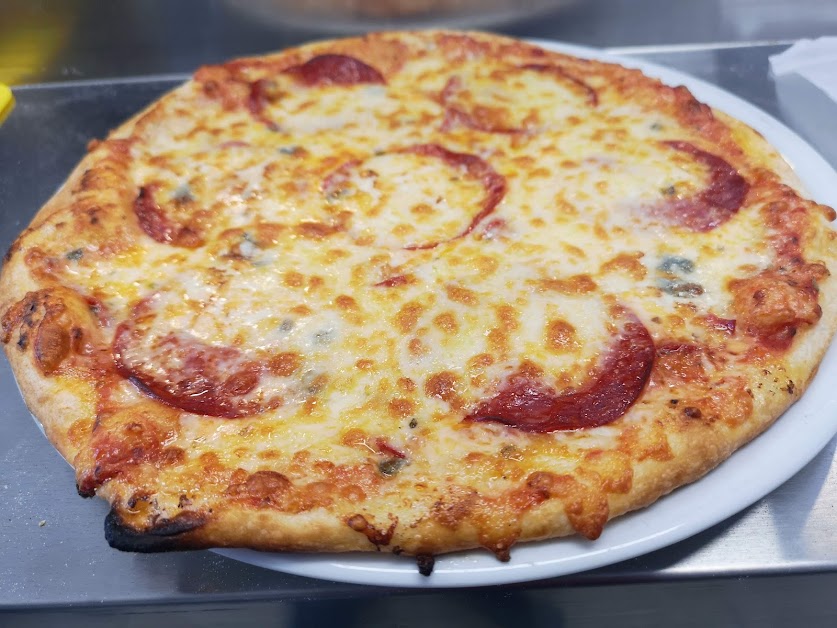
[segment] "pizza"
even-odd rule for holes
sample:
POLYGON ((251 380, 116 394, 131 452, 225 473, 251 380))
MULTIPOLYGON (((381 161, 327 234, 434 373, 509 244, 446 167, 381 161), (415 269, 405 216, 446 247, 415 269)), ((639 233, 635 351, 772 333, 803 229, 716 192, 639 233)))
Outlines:
POLYGON ((505 561, 514 543, 577 534, 594 541, 611 518, 645 506, 708 472, 765 429, 806 389, 837 326, 833 210, 802 197, 791 169, 757 132, 675 88, 621 66, 549 52, 527 43, 488 34, 432 31, 384 33, 327 42, 198 69, 192 78, 101 139, 91 141, 87 155, 7 252, 0 287, 1 338, 25 399, 53 444, 75 469, 79 494, 109 501, 104 536, 117 549, 142 552, 221 547, 284 551, 379 551, 415 556, 424 574, 440 553, 483 547, 505 561))

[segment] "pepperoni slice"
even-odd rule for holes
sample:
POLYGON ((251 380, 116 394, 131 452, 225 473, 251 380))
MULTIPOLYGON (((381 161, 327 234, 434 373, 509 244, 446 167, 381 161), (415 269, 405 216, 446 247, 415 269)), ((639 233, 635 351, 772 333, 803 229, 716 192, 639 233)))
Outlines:
POLYGON ((546 383, 522 369, 510 376, 501 390, 492 398, 479 404, 464 420, 483 421, 498 422, 528 432, 542 433, 598 427, 612 422, 621 417, 639 397, 649 378, 655 357, 654 343, 645 326, 631 313, 625 313, 626 321, 621 332, 614 340, 600 363, 597 375, 577 392, 562 394, 546 383))
POLYGON ((595 89, 594 89, 582 80, 575 77, 559 66, 542 64, 528 64, 520 67, 520 69, 535 71, 549 74, 560 80, 567 82, 575 89, 584 94, 589 105, 594 107, 598 105, 598 95, 595 89))
POLYGON ((442 131, 448 131, 458 126, 462 126, 472 129, 490 133, 511 134, 522 132, 523 129, 503 125, 491 120, 490 109, 477 107, 471 112, 453 104, 452 101, 457 92, 463 89, 463 82, 457 75, 449 79, 439 96, 439 100, 445 108, 445 116, 442 126, 442 131))
POLYGON ((247 142, 238 140, 233 140, 231 141, 226 141, 219 145, 220 149, 245 148, 250 148, 251 144, 247 142))
MULTIPOLYGON (((459 76, 453 76, 447 81, 439 96, 439 100, 446 109, 442 130, 449 130, 457 126, 462 126, 489 133, 509 134, 522 133, 527 131, 526 127, 510 126, 497 120, 492 108, 478 105, 467 111, 454 103, 455 95, 463 89, 463 81, 459 76)), ((529 64, 510 69, 510 73, 525 70, 538 72, 552 77, 560 81, 581 95, 592 108, 598 105, 598 95, 595 89, 558 66, 543 64, 529 64)))
POLYGON ((374 287, 383 287, 387 288, 404 286, 413 284, 417 281, 413 275, 396 275, 376 283, 375 282, 374 287))
POLYGON ((253 115, 257 116, 261 115, 268 101, 267 88, 266 90, 267 83, 265 79, 260 79, 251 83, 250 84, 250 89, 247 101, 247 105, 248 109, 253 115))
MULTIPOLYGON (((260 65, 261 69, 269 73, 269 77, 251 81, 247 80, 238 63, 232 62, 222 66, 211 66, 203 68, 196 73, 195 79, 203 84, 204 92, 211 98, 220 99, 226 109, 245 106, 255 119, 266 125, 271 131, 279 131, 281 126, 266 116, 266 108, 271 99, 272 82, 270 78, 277 71, 272 66, 260 65)), ((298 82, 308 87, 333 85, 348 86, 359 84, 386 84, 385 79, 379 71, 365 63, 351 56, 338 54, 326 54, 312 57, 307 62, 287 68, 281 72, 290 76, 298 82)), ((252 60, 247 63, 252 66, 252 60)))
POLYGON ((380 453, 400 459, 406 459, 406 454, 393 446, 383 437, 378 437, 375 441, 376 448, 380 453))
POLYGON ((254 118, 266 125, 271 131, 279 131, 280 127, 277 123, 271 120, 266 116, 265 111, 267 104, 270 100, 268 87, 269 83, 266 79, 260 79, 250 83, 249 92, 247 100, 247 108, 254 118))
POLYGON ((711 328, 725 333, 729 335, 735 335, 737 321, 734 319, 727 319, 719 317, 712 313, 708 313, 704 318, 705 324, 711 328))
POLYGON ((351 56, 339 54, 323 54, 312 58, 305 63, 288 68, 284 72, 292 76, 297 80, 307 86, 316 86, 331 85, 348 86, 358 84, 385 84, 385 80, 379 71, 365 63, 351 56))
POLYGON ((187 225, 179 225, 168 216, 164 212, 154 198, 154 191, 153 186, 143 186, 140 190, 138 195, 134 202, 133 208, 141 229, 154 240, 161 243, 187 248, 196 248, 202 245, 203 241, 196 229, 187 225))
POLYGON ((352 171, 358 167, 363 162, 358 159, 353 159, 344 163, 337 169, 324 178, 322 185, 323 192, 328 196, 333 196, 338 194, 343 186, 349 181, 352 171))
POLYGON ((151 315, 148 299, 135 308, 133 319, 121 323, 117 328, 112 345, 112 354, 119 374, 167 405, 192 413, 225 418, 236 418, 253 415, 280 406, 284 400, 278 394, 268 395, 259 390, 262 376, 270 372, 270 361, 250 358, 237 348, 208 345, 186 332, 171 332, 159 339, 147 340, 147 331, 137 320, 147 320, 151 315))
MULTIPOLYGON (((486 191, 481 210, 474 216, 467 227, 457 235, 450 239, 458 239, 470 234, 485 217, 492 213, 506 194, 506 179, 494 170, 488 163, 478 156, 470 154, 453 152, 436 144, 422 144, 407 148, 402 151, 419 155, 437 157, 450 166, 456 168, 464 168, 468 175, 481 181, 486 191)), ((442 242, 432 242, 428 243, 406 246, 406 250, 418 250, 434 248, 442 242)))
POLYGON ((707 232, 728 221, 741 207, 749 190, 749 184, 728 162, 717 156, 702 150, 687 142, 681 141, 666 141, 661 144, 678 151, 687 153, 709 169, 709 185, 697 194, 686 198, 675 199, 653 207, 653 213, 671 223, 698 232, 707 232))
MULTIPOLYGON (((427 241, 403 245, 404 250, 422 250, 435 248, 442 243, 461 238, 471 233, 485 217, 492 213, 505 195, 507 187, 505 177, 495 171, 489 163, 474 154, 454 152, 436 144, 420 144, 397 149, 389 153, 411 154, 439 159, 449 167, 464 173, 468 177, 479 182, 483 187, 485 192, 477 212, 460 232, 438 234, 428 237, 427 241)), ((324 178, 321 189, 327 198, 337 199, 343 195, 345 186, 350 185, 352 173, 362 167, 363 161, 355 159, 347 162, 324 178)), ((400 285, 397 278, 393 283, 382 282, 378 285, 389 287, 400 285)), ((356 216, 355 223, 360 219, 356 216)))

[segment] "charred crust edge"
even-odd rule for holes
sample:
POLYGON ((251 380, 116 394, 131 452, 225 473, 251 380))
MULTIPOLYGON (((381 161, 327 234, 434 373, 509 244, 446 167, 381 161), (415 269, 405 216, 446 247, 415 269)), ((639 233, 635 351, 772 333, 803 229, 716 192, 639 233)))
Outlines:
POLYGON ((172 518, 159 521, 146 530, 139 531, 127 525, 116 511, 111 510, 106 517, 104 524, 105 537, 110 546, 117 550, 144 553, 196 549, 202 548, 206 545, 191 537, 188 533, 200 528, 206 523, 207 519, 203 513, 189 512, 182 513, 172 518))
POLYGON ((418 554, 416 557, 417 565, 420 575, 428 577, 432 574, 435 564, 435 557, 430 554, 418 554))

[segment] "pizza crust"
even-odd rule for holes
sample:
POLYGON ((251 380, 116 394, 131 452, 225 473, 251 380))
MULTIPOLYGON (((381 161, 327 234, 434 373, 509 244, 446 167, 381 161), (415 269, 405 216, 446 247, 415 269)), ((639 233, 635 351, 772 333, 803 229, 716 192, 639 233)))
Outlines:
MULTIPOLYGON (((678 487, 697 480, 767 428, 806 390, 837 326, 837 290, 832 276, 818 278, 820 321, 803 329, 787 349, 763 357, 765 369, 744 368, 744 390, 752 394, 752 409, 740 424, 722 413, 716 422, 686 422, 676 410, 657 411, 656 427, 640 429, 637 441, 621 446, 615 459, 600 464, 586 454, 574 475, 544 474, 531 467, 504 493, 484 498, 452 493, 446 478, 427 495, 415 496, 415 505, 400 512, 384 499, 357 507, 350 499, 302 511, 283 511, 263 496, 260 503, 230 497, 233 484, 201 510, 185 507, 168 511, 162 505, 151 519, 136 504, 137 488, 178 471, 186 454, 162 454, 129 463, 142 469, 122 471, 84 488, 101 467, 102 446, 95 434, 100 422, 100 382, 76 370, 58 368, 48 375, 30 345, 21 348, 21 323, 4 325, 5 349, 25 400, 60 453, 77 468, 81 493, 95 493, 111 502, 113 509, 106 522, 106 538, 115 548, 139 552, 216 547, 244 547, 281 551, 384 551, 424 556, 484 546, 503 559, 514 542, 552 538, 579 532, 594 539, 608 519, 648 505, 678 487), (517 510, 502 505, 506 502, 527 504, 517 510), (662 434, 658 443, 649 437, 662 434)), ((693 107, 683 91, 669 90, 633 71, 541 52, 527 45, 485 34, 377 35, 358 40, 319 43, 277 55, 237 61, 226 69, 257 74, 266 66, 279 73, 323 53, 351 55, 379 69, 387 78, 407 64, 418 39, 466 56, 512 54, 565 64, 586 80, 606 80, 630 94, 652 94, 664 110, 673 101, 682 102, 680 123, 694 128, 737 169, 799 189, 799 181, 780 155, 749 127, 721 113, 693 107)), ((25 252, 40 245, 57 216, 80 201, 86 173, 107 168, 117 142, 129 139, 144 125, 153 125, 183 98, 194 98, 195 82, 176 89, 132 118, 86 156, 11 249, 0 282, 0 312, 6 314, 31 293, 59 289, 60 282, 35 275, 25 260, 25 252)), ((834 234, 827 226, 828 211, 800 200, 807 208, 801 247, 807 261, 833 265, 834 234)), ((177 414, 164 407, 160 429, 174 439, 179 430, 177 414)), ((97 334, 95 318, 70 309, 74 322, 87 334, 97 334)), ((630 433, 627 420, 614 423, 617 433, 630 433)), ((296 478, 289 482, 297 492, 303 483, 296 478)), ((28 326, 33 333, 40 329, 38 321, 28 326)), ((596 429, 611 435, 610 426, 596 429)), ((142 504, 154 498, 140 497, 142 504)))

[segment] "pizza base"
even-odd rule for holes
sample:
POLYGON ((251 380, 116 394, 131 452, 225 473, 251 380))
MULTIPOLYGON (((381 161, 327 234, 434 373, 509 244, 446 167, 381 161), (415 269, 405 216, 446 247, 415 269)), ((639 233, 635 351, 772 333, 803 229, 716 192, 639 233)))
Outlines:
MULTIPOLYGON (((502 535, 488 542, 484 531, 467 521, 454 528, 425 517, 406 528, 398 527, 387 543, 378 544, 325 509, 293 514, 226 503, 212 511, 211 516, 186 513, 137 529, 109 484, 99 487, 97 494, 117 504, 105 524, 107 541, 118 549, 141 552, 222 547, 242 547, 280 551, 360 551, 379 550, 418 555, 431 555, 483 546, 506 557, 509 543, 502 535)), ((837 327, 837 287, 832 276, 819 282, 820 322, 804 332, 783 355, 780 375, 775 369, 750 385, 763 385, 766 392, 754 398, 752 417, 745 425, 729 430, 701 429, 666 434, 673 457, 667 460, 646 459, 632 464, 632 482, 629 492, 607 494, 605 520, 645 507, 680 486, 696 481, 770 426, 807 388, 837 327), (795 384, 785 390, 788 379, 795 384)), ((64 458, 72 462, 86 445, 89 434, 73 433, 73 426, 95 415, 96 385, 79 379, 69 373, 45 377, 31 351, 20 351, 10 342, 4 347, 28 407, 39 420, 47 436, 64 458)), ((87 155, 57 192, 38 213, 29 228, 13 246, 0 279, 1 311, 5 311, 13 304, 41 288, 14 250, 23 239, 36 236, 40 225, 72 203, 84 172, 97 167, 102 157, 96 150, 87 155)), ((512 542, 545 539, 578 533, 580 519, 570 520, 566 500, 549 499, 522 514, 512 542)), ((799 189, 798 179, 779 154, 747 126, 719 112, 714 112, 744 148, 749 158, 755 155, 762 166, 778 173, 786 184, 799 189)), ((820 232, 804 246, 807 259, 833 260, 833 234, 820 232)), ((112 139, 129 136, 135 125, 155 107, 155 103, 114 132, 112 139)), ((297 58, 334 49, 333 43, 319 43, 297 50, 297 58)), ((338 49, 352 51, 352 42, 339 44, 338 49)), ((181 87, 162 98, 177 99, 181 87)), ((581 519, 601 514, 584 512, 581 519)))

